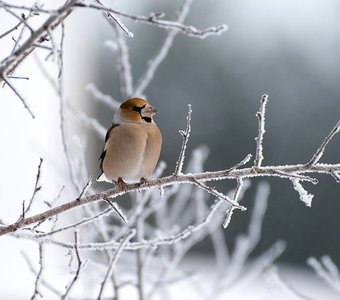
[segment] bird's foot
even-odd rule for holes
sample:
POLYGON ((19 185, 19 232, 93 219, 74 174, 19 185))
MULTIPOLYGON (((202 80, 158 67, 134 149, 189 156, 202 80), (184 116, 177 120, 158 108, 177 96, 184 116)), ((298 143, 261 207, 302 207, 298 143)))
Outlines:
POLYGON ((139 180, 141 181, 137 184, 140 186, 147 185, 148 183, 148 179, 144 177, 143 177, 139 180))
POLYGON ((127 189, 127 185, 121 177, 119 177, 117 181, 117 185, 119 189, 119 190, 126 191, 127 189))

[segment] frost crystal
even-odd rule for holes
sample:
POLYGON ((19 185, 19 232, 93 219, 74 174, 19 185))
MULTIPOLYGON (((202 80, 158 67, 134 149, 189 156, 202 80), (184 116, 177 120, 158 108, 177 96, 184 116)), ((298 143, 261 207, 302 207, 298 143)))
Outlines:
POLYGON ((314 195, 308 193, 303 187, 300 183, 298 179, 292 179, 292 182, 295 190, 299 193, 300 199, 302 201, 307 205, 305 206, 311 207, 312 200, 314 196, 314 195))

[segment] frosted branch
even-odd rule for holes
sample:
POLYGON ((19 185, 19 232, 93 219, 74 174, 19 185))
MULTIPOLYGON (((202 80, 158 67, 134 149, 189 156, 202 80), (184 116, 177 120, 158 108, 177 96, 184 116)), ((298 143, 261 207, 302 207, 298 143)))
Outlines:
POLYGON ((320 261, 315 258, 316 257, 311 257, 307 259, 307 264, 314 269, 315 273, 333 288, 338 291, 340 291, 340 281, 339 270, 338 268, 329 256, 323 256, 320 261))
POLYGON ((245 211, 246 209, 245 207, 238 204, 237 202, 226 195, 223 194, 219 192, 215 189, 204 184, 200 182, 194 178, 193 181, 194 184, 200 188, 204 190, 213 195, 219 199, 223 200, 229 203, 232 207, 236 209, 240 209, 241 211, 245 211))
POLYGON ((295 180, 300 181, 298 180, 310 182, 314 184, 314 185, 318 184, 319 181, 315 178, 310 178, 312 177, 296 174, 293 173, 293 174, 282 172, 284 171, 276 170, 278 171, 274 171, 283 178, 286 178, 295 180))
MULTIPOLYGON (((240 178, 240 179, 237 180, 237 185, 234 194, 233 201, 237 203, 238 203, 240 194, 242 193, 242 189, 246 189, 248 187, 245 183, 244 185, 244 180, 240 178)), ((232 205, 227 209, 226 214, 226 216, 224 221, 223 224, 224 229, 226 229, 230 223, 232 215, 233 215, 235 208, 237 208, 237 207, 232 205)), ((249 158, 250 160, 250 157, 249 158)))
POLYGON ((121 103, 116 100, 109 95, 103 93, 98 89, 94 83, 90 83, 88 84, 87 84, 86 88, 92 95, 96 101, 102 103, 114 111, 116 111, 119 107, 121 103))
POLYGON ((86 225, 100 218, 108 215, 111 214, 114 209, 111 205, 110 207, 104 210, 98 214, 94 216, 90 217, 84 218, 80 221, 76 223, 66 226, 62 227, 46 233, 40 233, 36 234, 35 238, 41 238, 52 235, 68 230, 73 229, 77 227, 86 225))
MULTIPOLYGON (((13 73, 20 63, 29 55, 30 55, 35 48, 34 43, 40 43, 46 40, 47 34, 48 36, 47 29, 49 28, 52 30, 56 28, 70 13, 77 0, 69 0, 65 5, 61 7, 57 10, 52 13, 49 10, 50 15, 48 19, 36 30, 34 31, 24 43, 9 56, 0 62, 0 83, 6 79, 6 75, 13 73)), ((25 9, 31 11, 41 11, 41 9, 37 7, 31 7, 17 6, 13 5, 0 1, 0 7, 9 7, 21 9, 25 9)))
POLYGON ((193 26, 188 26, 178 22, 165 20, 160 19, 159 14, 150 13, 150 16, 139 16, 133 15, 120 11, 104 6, 99 5, 80 2, 76 2, 75 6, 96 9, 102 11, 109 12, 122 17, 138 22, 155 25, 162 28, 171 29, 175 29, 189 36, 197 37, 203 39, 211 35, 219 35, 228 29, 225 24, 217 26, 212 26, 207 28, 203 30, 198 29, 193 26))
POLYGON ((226 229, 229 225, 231 221, 231 218, 234 212, 234 211, 236 208, 235 206, 231 206, 227 209, 226 214, 226 216, 224 221, 223 224, 223 228, 226 229))
POLYGON ((40 158, 40 162, 39 163, 37 172, 36 179, 33 192, 31 197, 29 201, 29 203, 24 212, 23 215, 24 216, 29 212, 34 201, 36 194, 41 190, 40 181, 41 171, 41 167, 44 159, 40 158))
POLYGON ((130 240, 136 235, 136 231, 135 230, 131 230, 122 240, 115 253, 111 258, 107 271, 104 277, 104 279, 101 285, 99 294, 97 298, 98 300, 102 299, 102 294, 107 283, 109 277, 111 276, 117 262, 124 248, 129 241, 130 240))
POLYGON ((24 17, 20 16, 11 10, 6 7, 4 7, 4 10, 8 12, 10 14, 16 18, 20 21, 19 24, 23 23, 23 24, 30 30, 31 34, 35 31, 32 28, 27 22, 24 17))
MULTIPOLYGON (((220 200, 214 204, 206 217, 202 221, 195 225, 189 226, 179 233, 164 237, 156 239, 144 240, 137 242, 131 242, 126 244, 124 248, 127 250, 137 250, 145 248, 152 248, 154 249, 160 246, 167 245, 172 245, 182 240, 184 240, 205 228, 211 221, 217 212, 221 207, 224 201, 220 200)), ((112 241, 93 243, 84 243, 79 245, 78 248, 80 250, 84 250, 99 251, 113 249, 118 249, 120 243, 113 240, 112 241)), ((47 238, 43 235, 38 235, 34 236, 27 233, 21 232, 15 236, 28 239, 36 240, 36 237, 39 237, 39 240, 43 242, 48 244, 52 244, 68 249, 73 249, 75 245, 71 243, 61 242, 54 239, 47 238)))
POLYGON ((236 169, 246 164, 251 159, 252 155, 250 154, 248 154, 242 161, 236 164, 232 167, 227 170, 230 171, 231 171, 236 169))
POLYGON ((40 285, 42 274, 44 267, 44 260, 43 262, 44 256, 44 247, 43 243, 39 243, 39 265, 40 267, 36 277, 35 283, 34 292, 31 298, 31 300, 37 299, 37 296, 43 297, 40 292, 39 289, 40 289, 40 285))
POLYGON ((260 103, 261 103, 260 108, 256 115, 259 121, 258 135, 256 139, 256 152, 254 164, 255 167, 260 167, 262 163, 263 159, 263 138, 265 131, 265 112, 266 106, 268 99, 268 94, 267 96, 266 94, 262 96, 260 103))
MULTIPOLYGON (((25 108, 29 113, 34 120, 35 116, 34 114, 26 102, 24 98, 20 93, 12 84, 9 80, 7 76, 4 74, 2 74, 0 73, 0 84, 1 82, 1 78, 9 87, 21 101, 23 104, 25 108)), ((0 71, 1 73, 1 64, 0 66, 0 71)))
POLYGON ((187 122, 185 131, 179 131, 183 139, 183 140, 180 152, 179 157, 176 163, 176 167, 175 170, 174 175, 178 175, 182 174, 183 163, 184 163, 186 149, 188 141, 190 136, 191 128, 191 115, 192 113, 191 104, 188 104, 188 109, 187 122))
POLYGON ((87 115, 83 112, 82 111, 75 108, 69 103, 67 103, 67 107, 68 107, 70 112, 72 112, 75 117, 82 123, 86 126, 91 129, 97 134, 99 138, 104 139, 107 129, 94 118, 92 118, 87 115))
POLYGON ((332 171, 331 174, 337 183, 340 183, 340 173, 339 173, 332 171))
MULTIPOLYGON (((171 29, 168 33, 161 46, 157 52, 153 57, 153 58, 148 61, 146 69, 138 81, 133 93, 133 94, 137 96, 143 94, 143 93, 154 77, 155 73, 159 67, 166 57, 169 51, 173 44, 173 42, 178 32, 179 31, 175 29, 171 29)), ((182 5, 178 12, 177 17, 177 22, 182 23, 185 19, 188 13, 193 0, 184 0, 182 5)))
POLYGON ((77 260, 77 269, 75 274, 72 280, 66 289, 65 294, 60 298, 63 300, 67 299, 69 294, 77 281, 79 278, 80 272, 83 265, 78 248, 78 243, 79 245, 78 238, 78 234, 77 229, 74 234, 75 238, 74 248, 77 260))
POLYGON ((323 156, 325 149, 327 145, 335 135, 336 134, 340 131, 340 121, 338 121, 338 122, 334 127, 327 137, 325 138, 323 142, 320 146, 316 152, 313 156, 311 160, 306 164, 308 165, 312 165, 318 163, 322 156, 323 156))
POLYGON ((29 217, 23 219, 10 225, 0 227, 0 236, 17 230, 26 226, 46 219, 71 209, 97 201, 102 201, 104 197, 108 197, 112 199, 125 194, 135 191, 147 190, 153 187, 164 187, 176 184, 193 183, 193 180, 202 181, 208 181, 228 179, 263 177, 281 177, 275 172, 279 170, 286 173, 317 173, 330 174, 333 172, 340 172, 340 164, 318 164, 310 166, 300 165, 271 166, 256 168, 257 169, 251 168, 235 169, 231 171, 225 170, 210 172, 205 172, 192 174, 172 175, 156 179, 149 180, 147 186, 142 186, 138 183, 132 184, 127 184, 126 189, 123 191, 116 187, 111 189, 84 197, 80 201, 74 200, 61 205, 39 214, 29 217))
POLYGON ((16 25, 4 32, 5 33, 0 34, 0 39, 4 38, 6 36, 12 32, 18 29, 19 27, 23 22, 23 20, 20 20, 16 25))
MULTIPOLYGON (((114 21, 115 25, 116 26, 120 28, 128 37, 132 37, 135 35, 130 31, 128 29, 121 21, 118 17, 113 16, 113 14, 109 12, 107 15, 107 17, 112 19, 114 21)), ((102 1, 96 0, 96 2, 104 8, 104 5, 100 2, 102 1)))
MULTIPOLYGON (((48 289, 60 298, 62 295, 62 293, 54 287, 54 285, 48 282, 43 278, 40 275, 40 284, 47 288, 48 289)), ((33 265, 33 264, 26 254, 23 251, 22 253, 23 257, 27 264, 31 272, 37 277, 39 272, 40 271, 37 271, 33 265)))
POLYGON ((79 200, 86 194, 93 182, 92 183, 92 178, 90 177, 82 189, 82 190, 79 195, 77 199, 79 200))
POLYGON ((299 193, 300 199, 302 201, 307 205, 305 206, 311 207, 313 197, 315 196, 313 195, 308 193, 303 187, 300 183, 298 179, 294 179, 290 180, 292 181, 294 189, 299 193))
POLYGON ((124 214, 117 204, 118 203, 111 202, 109 198, 108 197, 104 197, 103 200, 109 204, 117 214, 122 220, 124 223, 128 223, 127 217, 124 214))
POLYGON ((288 296, 294 298, 306 300, 311 300, 313 299, 306 296, 301 293, 289 283, 279 275, 277 268, 278 267, 272 266, 266 273, 267 280, 274 286, 279 288, 284 291, 287 295, 288 296))
MULTIPOLYGON (((106 12, 108 13, 104 13, 110 25, 114 28, 116 35, 117 47, 113 49, 116 52, 118 61, 117 66, 117 70, 119 75, 120 81, 120 85, 121 91, 123 98, 128 98, 132 95, 133 89, 133 81, 129 56, 129 49, 124 38, 121 31, 118 27, 123 28, 120 26, 124 25, 110 12, 106 12)), ((127 30, 126 26, 123 26, 125 32, 129 32, 127 36, 133 36, 133 34, 127 30)), ((95 1, 104 7, 99 0, 95 1)))
POLYGON ((248 226, 248 234, 239 236, 236 241, 235 249, 232 255, 230 267, 228 271, 227 281, 227 285, 231 284, 240 273, 244 265, 246 260, 251 252, 259 242, 263 219, 266 211, 268 199, 269 194, 270 190, 268 183, 263 182, 258 185, 254 203, 254 208, 251 215, 251 219, 248 226))
MULTIPOLYGON (((228 294, 232 295, 245 288, 252 282, 258 279, 261 274, 271 266, 273 265, 274 261, 278 259, 286 249, 286 243, 280 240, 275 242, 272 246, 257 258, 255 260, 252 264, 250 269, 247 273, 243 275, 240 281, 233 285, 229 287, 228 294)), ((226 284, 223 280, 220 284, 226 284)))

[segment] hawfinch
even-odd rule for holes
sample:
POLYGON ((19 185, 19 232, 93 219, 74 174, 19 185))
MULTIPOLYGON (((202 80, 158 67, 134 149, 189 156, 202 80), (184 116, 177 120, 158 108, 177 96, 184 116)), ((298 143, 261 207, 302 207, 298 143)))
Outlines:
POLYGON ((113 123, 107 132, 103 149, 100 159, 100 167, 102 174, 96 179, 99 181, 116 182, 121 189, 125 186, 125 182, 139 182, 143 183, 153 172, 158 161, 160 153, 162 141, 162 137, 159 129, 153 119, 153 117, 158 111, 145 100, 140 98, 132 98, 122 103, 114 116, 113 123))

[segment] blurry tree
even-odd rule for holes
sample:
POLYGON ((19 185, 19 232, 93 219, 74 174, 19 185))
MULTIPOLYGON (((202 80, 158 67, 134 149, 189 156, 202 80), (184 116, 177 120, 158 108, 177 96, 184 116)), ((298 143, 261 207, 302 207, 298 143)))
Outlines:
MULTIPOLYGON (((120 99, 145 95, 148 87, 155 79, 156 72, 169 53, 175 38, 179 34, 200 39, 223 33, 227 25, 212 26, 202 30, 187 24, 185 20, 192 6, 193 0, 183 0, 173 20, 166 19, 163 13, 153 12, 146 15, 133 14, 97 1, 70 0, 60 7, 50 8, 37 4, 16 4, 0 1, 0 10, 14 17, 15 23, 1 30, 0 39, 14 40, 14 48, 0 61, 0 80, 4 88, 12 91, 31 117, 36 118, 29 100, 20 91, 20 80, 27 78, 16 74, 19 66, 40 50, 47 52, 46 60, 52 59, 57 67, 57 76, 52 76, 45 63, 37 57, 37 64, 59 99, 60 144, 66 162, 61 175, 65 186, 69 192, 65 197, 61 191, 57 197, 50 195, 44 202, 48 207, 42 213, 33 210, 41 189, 42 170, 44 166, 44 158, 39 161, 31 198, 22 202, 22 209, 16 222, 7 222, 6 215, 2 216, 0 235, 9 235, 20 240, 30 240, 37 243, 39 250, 39 263, 37 268, 32 262, 31 256, 25 254, 25 258, 36 279, 31 299, 52 295, 62 299, 94 298, 101 299, 109 297, 117 300, 128 293, 131 286, 138 299, 164 298, 171 286, 183 281, 187 284, 192 283, 202 299, 217 299, 221 296, 237 294, 269 269, 278 286, 299 298, 305 291, 297 291, 284 283, 273 266, 274 262, 285 250, 285 242, 279 240, 248 262, 249 257, 260 241, 263 219, 266 211, 269 192, 269 185, 263 181, 256 186, 256 194, 246 233, 235 238, 233 251, 226 243, 223 228, 227 228, 236 212, 241 216, 247 208, 239 203, 244 197, 251 180, 258 177, 275 177, 290 183, 306 206, 311 206, 313 195, 304 188, 306 182, 316 185, 319 181, 310 175, 320 173, 332 176, 336 182, 340 181, 340 163, 320 163, 329 142, 340 131, 340 122, 336 123, 308 160, 302 163, 283 165, 278 161, 271 166, 265 166, 263 144, 268 96, 264 94, 260 100, 260 106, 257 112, 258 130, 254 155, 246 154, 236 163, 224 163, 214 171, 206 171, 204 165, 209 153, 207 146, 199 146, 188 155, 187 147, 191 131, 195 131, 195 124, 190 122, 196 107, 189 104, 185 128, 179 131, 183 140, 175 166, 169 168, 172 175, 164 176, 165 162, 160 163, 153 177, 145 184, 129 184, 125 190, 110 186, 103 191, 103 187, 92 183, 87 161, 88 142, 85 136, 92 130, 102 141, 107 128, 95 118, 78 108, 65 89, 64 58, 64 43, 67 32, 67 21, 76 11, 93 10, 109 23, 115 34, 115 40, 106 41, 105 45, 113 52, 117 67, 116 75, 119 81, 120 99), (133 38, 134 34, 122 20, 132 20, 140 27, 144 24, 154 26, 156 30, 166 29, 164 39, 145 66, 139 77, 133 76, 127 39, 133 38), (202 240, 210 240, 215 258, 215 273, 204 286, 195 280, 194 273, 181 268, 179 264, 187 253, 202 240), (49 267, 48 250, 59 247, 68 253, 70 258, 62 268, 61 285, 47 275, 49 267), (232 190, 222 192, 216 180, 230 180, 235 185, 232 190), (131 205, 124 207, 113 200, 124 195, 130 195, 131 205), (73 131, 72 125, 75 118, 87 130, 79 134, 73 131), (76 211, 71 218, 66 216, 68 211, 76 211), (253 156, 253 163, 245 168, 253 156), (91 291, 86 287, 90 282, 91 291)), ((338 288, 337 267, 329 258, 322 260, 324 267, 315 259, 311 258, 308 263, 334 287, 338 288)), ((89 83, 86 88, 97 102, 112 114, 121 103, 100 90, 95 83, 89 83)), ((180 119, 173 108, 171 120, 180 123, 180 119)), ((214 99, 201 110, 208 114, 214 99)), ((174 91, 176 97, 181 97, 179 91, 174 91)), ((212 127, 216 124, 206 124, 212 127)))

